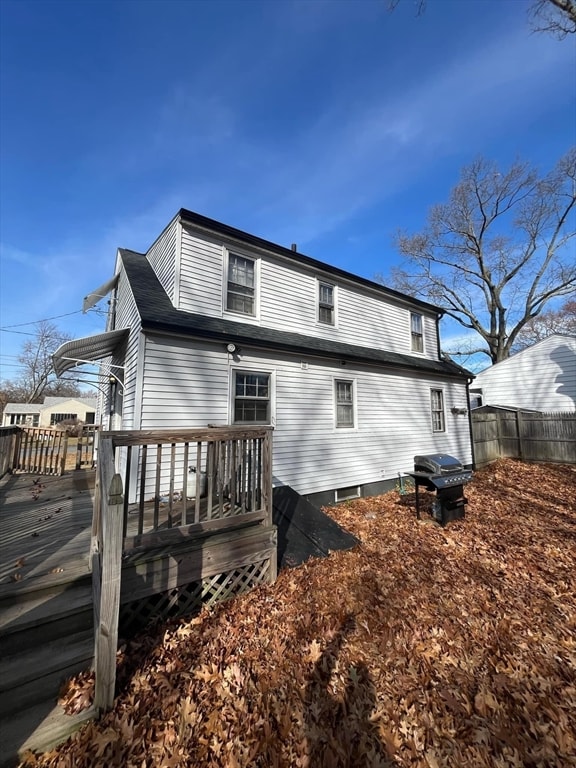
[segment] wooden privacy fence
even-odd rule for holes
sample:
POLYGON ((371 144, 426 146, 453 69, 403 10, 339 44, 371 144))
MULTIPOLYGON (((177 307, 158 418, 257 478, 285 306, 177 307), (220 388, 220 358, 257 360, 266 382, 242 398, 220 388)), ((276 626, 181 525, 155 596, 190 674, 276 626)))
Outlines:
POLYGON ((96 707, 101 710, 111 707, 113 703, 117 639, 120 632, 124 637, 153 619, 184 614, 276 579, 277 564, 277 533, 272 521, 272 427, 229 427, 197 430, 118 431, 100 433, 98 467, 92 533, 92 561, 95 626, 96 707))
POLYGON ((482 466, 501 457, 517 458, 529 461, 576 463, 576 412, 538 413, 523 411, 501 411, 493 413, 472 411, 472 428, 476 466, 482 466))

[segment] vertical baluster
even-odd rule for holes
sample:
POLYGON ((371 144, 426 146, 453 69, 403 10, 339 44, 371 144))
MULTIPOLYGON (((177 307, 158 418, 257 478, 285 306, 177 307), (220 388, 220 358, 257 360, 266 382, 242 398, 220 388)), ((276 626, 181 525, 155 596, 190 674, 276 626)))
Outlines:
POLYGON ((218 500, 218 517, 222 519, 223 515, 224 490, 225 486, 225 449, 226 445, 225 441, 218 441, 217 445, 218 447, 218 463, 217 484, 218 500))
MULTIPOLYGON (((207 480, 208 484, 207 505, 207 518, 209 521, 212 517, 213 492, 214 484, 214 466, 215 462, 214 451, 215 446, 214 441, 207 441, 207 480)), ((197 487, 198 485, 198 479, 197 481, 197 487)))
POLYGON ((145 489, 146 478, 147 460, 148 445, 144 444, 141 449, 140 466, 140 470, 141 474, 140 481, 139 508, 138 531, 138 535, 143 534, 144 522, 145 489))
POLYGON ((195 478, 196 482, 194 500, 194 514, 193 519, 194 523, 198 523, 200 520, 200 509, 201 503, 200 499, 201 495, 201 480, 202 458, 202 441, 197 441, 196 464, 196 474, 195 478))
POLYGON ((181 520, 181 525, 183 526, 187 524, 187 491, 188 465, 189 443, 185 441, 184 445, 183 462, 182 495, 181 520))
POLYGON ((236 514, 236 486, 237 464, 237 441, 233 438, 230 442, 230 484, 229 491, 231 507, 231 514, 236 514))
POLYGON ((173 511, 174 489, 175 462, 176 452, 176 443, 171 443, 170 468, 169 497, 168 520, 168 527, 171 528, 173 524, 173 511))
POLYGON ((162 444, 158 443, 156 446, 157 451, 156 454, 156 473, 155 482, 154 505, 153 526, 153 530, 156 531, 159 526, 159 507, 160 489, 161 473, 162 451, 162 444))
POLYGON ((128 503, 130 491, 131 460, 132 458, 132 446, 128 445, 127 450, 125 481, 123 507, 123 536, 125 539, 127 535, 128 517, 128 503))

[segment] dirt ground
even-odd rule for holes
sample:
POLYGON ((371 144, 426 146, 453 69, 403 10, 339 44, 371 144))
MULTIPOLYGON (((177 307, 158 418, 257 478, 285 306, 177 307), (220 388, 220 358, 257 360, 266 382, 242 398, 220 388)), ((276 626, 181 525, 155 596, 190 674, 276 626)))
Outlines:
MULTIPOLYGON (((119 654, 118 696, 113 710, 42 759, 31 756, 24 765, 81 768, 89 766, 153 766, 331 768, 335 766, 405 768, 566 768, 576 763, 576 466, 527 464, 504 459, 477 473, 465 492, 469 500, 466 518, 441 528, 429 518, 417 522, 411 495, 389 494, 345 503, 328 512, 362 541, 358 547, 281 572, 275 585, 263 587, 187 620, 171 621, 130 642, 119 654)), ((70 710, 88 704, 93 682, 85 676, 69 684, 64 700, 70 710)))

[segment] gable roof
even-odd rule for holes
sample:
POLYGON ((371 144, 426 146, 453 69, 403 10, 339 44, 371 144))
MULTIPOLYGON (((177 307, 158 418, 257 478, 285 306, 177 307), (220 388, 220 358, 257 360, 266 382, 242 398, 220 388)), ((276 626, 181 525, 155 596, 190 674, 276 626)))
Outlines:
POLYGON ((38 403, 7 403, 3 412, 8 413, 39 414, 44 410, 59 405, 70 402, 78 402, 89 408, 97 409, 97 398, 56 396, 46 396, 42 404, 38 403))
POLYGON ((576 335, 555 333, 557 334, 552 334, 517 352, 504 360, 487 367, 482 371, 476 374, 476 384, 480 385, 485 379, 491 379, 494 371, 500 372, 509 368, 513 369, 521 361, 525 358, 530 358, 534 351, 543 348, 550 347, 554 349, 558 346, 568 343, 568 345, 576 347, 576 335))
POLYGON ((473 378, 473 375, 453 362, 420 358, 392 352, 337 342, 326 339, 233 321, 218 317, 210 317, 175 309, 145 255, 120 248, 119 253, 140 315, 143 331, 189 336, 197 338, 236 343, 240 346, 263 348, 305 355, 360 362, 457 378, 473 378))

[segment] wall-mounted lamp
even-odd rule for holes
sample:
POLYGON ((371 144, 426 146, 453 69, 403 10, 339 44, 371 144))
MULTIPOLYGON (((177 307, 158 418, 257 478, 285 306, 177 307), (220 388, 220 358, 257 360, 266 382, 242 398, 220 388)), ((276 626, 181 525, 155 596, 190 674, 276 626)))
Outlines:
POLYGON ((237 348, 235 344, 233 343, 228 343, 226 347, 228 353, 233 354, 236 352, 237 352, 237 348))

